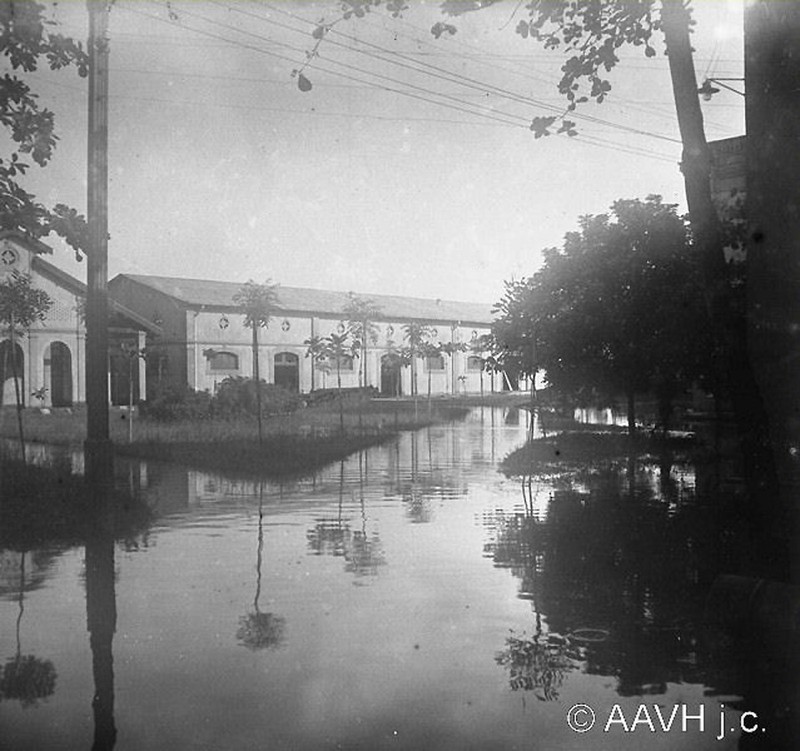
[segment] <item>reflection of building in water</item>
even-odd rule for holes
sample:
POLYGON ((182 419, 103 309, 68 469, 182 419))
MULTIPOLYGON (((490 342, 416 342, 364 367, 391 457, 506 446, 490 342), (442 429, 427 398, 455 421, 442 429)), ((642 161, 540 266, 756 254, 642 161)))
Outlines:
POLYGON ((341 485, 346 489, 345 503, 357 502, 360 487, 382 488, 383 498, 405 500, 409 518, 417 522, 431 521, 435 505, 467 494, 470 476, 492 462, 492 456, 502 454, 525 438, 528 410, 519 411, 519 425, 504 425, 504 410, 475 410, 464 423, 455 426, 443 425, 403 433, 392 440, 354 454, 345 460, 317 470, 305 477, 280 481, 233 478, 161 462, 118 461, 118 477, 133 490, 140 490, 148 505, 158 515, 199 509, 210 510, 232 504, 250 504, 263 484, 265 512, 278 507, 280 502, 298 502, 337 497, 341 485))

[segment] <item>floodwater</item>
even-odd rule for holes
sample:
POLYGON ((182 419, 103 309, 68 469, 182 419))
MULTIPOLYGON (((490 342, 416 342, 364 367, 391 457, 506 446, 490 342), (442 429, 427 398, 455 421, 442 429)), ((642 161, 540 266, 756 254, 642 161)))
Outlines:
MULTIPOLYGON (((743 703, 736 672, 724 650, 713 656, 699 644, 705 597, 726 556, 718 521, 698 497, 699 470, 677 458, 610 463, 552 476, 518 478, 498 471, 502 460, 526 441, 527 411, 477 408, 465 421, 404 434, 395 441, 357 454, 306 479, 281 483, 238 480, 153 462, 118 464, 117 475, 150 510, 124 528, 105 518, 92 525, 81 542, 55 540, 33 549, 11 545, 0 553, 0 747, 7 749, 320 749, 732 749, 742 740, 743 703), (569 728, 568 711, 578 703, 593 708, 597 724, 584 735, 569 728)), ((579 708, 573 720, 584 725, 589 715, 579 708)))

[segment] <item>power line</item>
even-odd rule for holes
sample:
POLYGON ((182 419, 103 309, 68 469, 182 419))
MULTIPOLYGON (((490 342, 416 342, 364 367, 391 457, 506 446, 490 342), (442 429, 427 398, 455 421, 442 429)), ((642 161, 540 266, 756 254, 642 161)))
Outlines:
MULTIPOLYGON (((396 93, 422 101, 498 122, 525 127, 522 123, 515 123, 494 115, 507 113, 491 113, 470 109, 472 103, 466 102, 418 87, 417 88, 437 96, 454 99, 459 102, 461 106, 428 98, 422 95, 361 79, 348 74, 318 66, 318 69, 333 75, 396 93)), ((302 62, 284 55, 266 50, 253 45, 228 39, 207 31, 190 27, 182 24, 180 27, 192 32, 213 38, 221 39, 241 48, 286 61, 296 66, 301 66, 302 62)), ((126 11, 165 23, 172 24, 172 22, 134 8, 123 6, 126 11)), ((389 78, 377 74, 373 74, 342 63, 336 63, 380 78, 389 78)), ((299 52, 304 52, 287 44, 275 42, 280 45, 299 52)), ((182 11, 186 14, 208 21, 204 17, 182 11)), ((509 114, 508 117, 524 120, 521 116, 509 114)), ((218 25, 226 26, 217 22, 212 22, 218 25)), ((232 29, 241 33, 245 33, 240 30, 232 29)), ((405 85, 402 81, 398 83, 405 85)))
MULTIPOLYGON (((523 125, 493 116, 493 113, 482 112, 469 109, 470 103, 466 102, 461 102, 465 107, 453 105, 447 102, 438 101, 413 93, 362 79, 337 71, 317 66, 317 70, 347 79, 366 84, 371 87, 388 91, 436 105, 445 107, 472 115, 477 115, 506 126, 523 127, 527 129, 527 125, 523 125)), ((212 32, 180 24, 178 27, 190 32, 206 37, 223 41, 239 48, 289 62, 295 65, 301 65, 299 61, 282 54, 270 51, 257 46, 228 38, 212 32)), ((135 8, 121 6, 127 11, 172 26, 176 25, 173 22, 135 8)), ((668 156, 650 151, 642 150, 637 152, 638 155, 673 162, 668 156)), ((633 153, 628 145, 610 145, 614 142, 604 145, 608 148, 616 148, 624 153, 633 153)), ((191 15, 207 21, 204 17, 189 13, 191 15)), ((292 49, 291 45, 279 43, 283 46, 292 49)), ((238 29, 227 27, 231 30, 242 33, 238 29)), ((593 142, 583 138, 588 144, 593 142)), ((216 22, 217 25, 226 25, 216 22)))
MULTIPOLYGON (((377 59, 420 73, 482 91, 489 90, 507 99, 520 103, 537 106, 560 115, 564 112, 564 108, 551 105, 545 102, 453 72, 438 66, 411 60, 413 64, 425 67, 412 67, 403 63, 353 47, 339 43, 334 40, 327 40, 330 44, 377 59), (434 73, 424 68, 430 68, 434 73)), ((569 117, 599 123, 630 133, 651 137, 676 143, 681 141, 677 139, 577 112, 572 112, 569 117)), ((343 33, 331 28, 329 32, 357 42, 403 60, 410 60, 407 56, 372 43, 343 33)), ((305 34, 306 32, 240 8, 223 6, 234 12, 240 13, 297 33, 305 34)), ((264 4, 277 12, 297 19, 317 27, 318 23, 266 3, 264 4)), ((214 1, 218 6, 223 4, 214 1)))
MULTIPOLYGON (((521 71, 514 67, 486 62, 478 58, 492 55, 481 48, 463 41, 457 37, 447 39, 447 44, 454 44, 468 50, 474 50, 476 54, 456 53, 456 55, 493 69, 509 73, 523 78, 541 82, 547 82, 555 86, 559 79, 555 77, 544 78, 532 75, 529 71, 521 71)), ((433 49, 432 53, 424 53, 412 50, 406 54, 413 55, 448 56, 453 52, 443 52, 439 45, 432 43, 428 37, 429 31, 409 22, 401 17, 391 19, 394 26, 401 24, 417 30, 424 37, 413 36, 394 31, 394 34, 433 49)), ((653 115, 652 111, 641 103, 633 103, 630 99, 622 98, 616 93, 609 98, 609 102, 623 103, 626 107, 653 115)), ((637 65, 629 60, 624 60, 621 64, 627 68, 636 67, 652 69, 652 59, 643 65, 637 65)), ((522 59, 528 58, 553 59, 550 53, 544 52, 538 55, 516 55, 522 59)), ((359 21, 379 28, 385 28, 368 15, 359 21)), ((676 121, 670 104, 664 103, 671 111, 662 117, 668 117, 672 124, 676 121)), ((728 58, 724 61, 736 63, 740 66, 744 63, 740 58, 728 58)), ((511 58, 516 56, 495 55, 498 59, 511 58)), ((705 61, 709 58, 695 57, 695 62, 705 61)), ((715 122, 715 126, 725 131, 725 126, 715 122)), ((723 58, 717 58, 718 63, 723 58)))

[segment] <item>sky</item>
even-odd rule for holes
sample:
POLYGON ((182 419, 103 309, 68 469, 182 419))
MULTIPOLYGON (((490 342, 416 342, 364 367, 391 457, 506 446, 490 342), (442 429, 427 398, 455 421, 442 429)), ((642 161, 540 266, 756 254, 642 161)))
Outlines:
MULTIPOLYGON (((333 22, 339 15, 335 2, 203 0, 115 0, 110 16, 109 204, 109 272, 239 281, 269 279, 282 285, 493 303, 503 294, 503 281, 529 276, 541 265, 541 249, 558 245, 582 215, 604 213, 615 199, 659 194, 685 211, 679 140, 667 64, 660 39, 656 58, 646 58, 641 47, 623 52, 621 63, 609 75, 613 88, 605 103, 584 105, 576 112, 579 135, 534 139, 529 120, 565 107, 556 89, 564 57, 514 33, 525 6, 513 0, 453 20, 458 32, 435 40, 429 29, 443 19, 438 4, 412 0, 400 20, 379 8, 363 19, 341 20, 319 45, 317 57, 306 59, 316 40, 310 34, 320 21, 333 22), (312 90, 300 91, 292 71, 304 66, 312 90)), ((45 105, 55 112, 60 147, 49 167, 30 172, 23 185, 47 203, 65 202, 86 212, 86 82, 73 71, 43 71, 27 76, 45 105)), ((695 0, 695 64, 698 77, 742 78, 742 0, 695 0)), ((725 89, 703 105, 709 141, 744 133, 744 98, 725 89)), ((87 14, 84 2, 67 0, 52 7, 55 18, 69 35, 86 39, 87 14)), ((83 280, 87 270, 54 235, 54 263, 83 280)))

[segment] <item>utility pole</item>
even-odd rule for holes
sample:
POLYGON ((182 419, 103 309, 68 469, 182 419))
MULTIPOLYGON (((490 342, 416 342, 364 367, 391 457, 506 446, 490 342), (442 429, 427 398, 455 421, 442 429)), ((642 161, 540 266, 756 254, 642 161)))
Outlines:
POLYGON ((109 6, 107 0, 87 0, 89 23, 88 53, 89 57, 88 146, 88 183, 87 208, 89 231, 89 250, 87 254, 86 351, 86 389, 87 411, 86 474, 90 479, 110 476, 112 457, 109 433, 108 386, 108 224, 107 201, 108 167, 108 20, 109 6))

